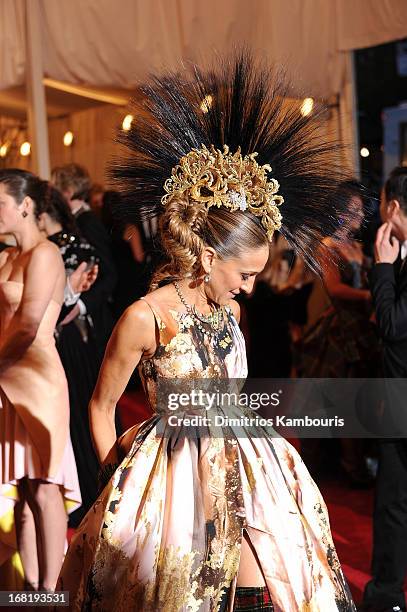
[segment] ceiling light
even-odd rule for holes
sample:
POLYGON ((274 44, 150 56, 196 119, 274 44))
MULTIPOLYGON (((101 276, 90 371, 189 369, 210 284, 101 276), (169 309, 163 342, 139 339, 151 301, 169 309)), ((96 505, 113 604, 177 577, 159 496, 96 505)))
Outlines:
POLYGON ((314 106, 314 102, 313 98, 305 98, 302 103, 300 110, 301 113, 304 117, 308 115, 312 112, 314 106))
POLYGON ((122 124, 122 129, 125 131, 129 131, 134 118, 133 115, 129 114, 124 117, 122 124))
POLYGON ((74 136, 72 132, 70 131, 68 131, 64 134, 63 139, 63 144, 67 147, 71 146, 73 142, 74 136))
POLYGON ((9 143, 3 143, 0 147, 0 156, 1 158, 5 158, 7 156, 9 149, 9 143))
POLYGON ((25 156, 29 156, 31 151, 31 146, 29 142, 27 141, 26 141, 22 143, 20 147, 20 154, 25 157, 25 156))

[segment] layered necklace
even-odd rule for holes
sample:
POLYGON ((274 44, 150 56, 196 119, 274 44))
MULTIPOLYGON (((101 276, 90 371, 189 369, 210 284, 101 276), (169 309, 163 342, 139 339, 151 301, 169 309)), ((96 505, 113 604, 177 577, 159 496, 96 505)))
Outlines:
POLYGON ((181 302, 186 309, 188 313, 192 318, 197 327, 205 337, 217 337, 220 331, 224 326, 223 324, 225 319, 224 308, 217 308, 212 312, 207 315, 198 312, 195 306, 191 306, 186 300, 177 282, 173 281, 174 287, 181 302))

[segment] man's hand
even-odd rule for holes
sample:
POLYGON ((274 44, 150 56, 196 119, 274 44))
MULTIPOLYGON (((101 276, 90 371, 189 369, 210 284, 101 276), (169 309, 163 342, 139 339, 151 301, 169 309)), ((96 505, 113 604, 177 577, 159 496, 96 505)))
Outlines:
POLYGON ((375 263, 388 263, 393 264, 396 260, 398 256, 400 248, 399 241, 393 236, 391 236, 391 223, 386 222, 378 229, 375 244, 375 263))
POLYGON ((97 279, 99 268, 98 264, 94 264, 91 268, 86 271, 86 275, 84 279, 83 280, 82 288, 81 289, 81 293, 88 291, 97 279))
POLYGON ((87 269, 87 262, 83 262, 69 275, 69 280, 73 293, 81 293, 88 290, 92 286, 96 279, 98 274, 98 264, 93 265, 90 269, 87 269))

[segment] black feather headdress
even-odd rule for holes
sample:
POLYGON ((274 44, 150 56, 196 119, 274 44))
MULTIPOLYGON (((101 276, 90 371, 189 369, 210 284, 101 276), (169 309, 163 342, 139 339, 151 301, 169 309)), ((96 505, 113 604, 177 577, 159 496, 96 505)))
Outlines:
POLYGON ((295 107, 287 104, 288 85, 283 73, 257 64, 249 53, 243 51, 236 58, 219 62, 215 70, 202 73, 196 68, 184 76, 175 73, 162 77, 152 77, 151 82, 141 88, 141 98, 135 102, 135 119, 128 133, 120 133, 118 140, 127 147, 130 156, 113 162, 110 173, 123 197, 121 206, 116 212, 117 217, 126 223, 159 215, 164 210, 161 201, 164 194, 164 184, 182 157, 203 145, 220 149, 226 144, 233 154, 240 147, 243 156, 257 152, 257 163, 271 165, 270 177, 278 181, 284 201, 280 208, 282 219, 281 232, 299 255, 314 269, 319 269, 318 254, 322 239, 347 224, 347 202, 337 194, 338 183, 348 177, 339 163, 341 145, 321 139, 318 112, 307 116, 302 116, 298 103, 295 107))

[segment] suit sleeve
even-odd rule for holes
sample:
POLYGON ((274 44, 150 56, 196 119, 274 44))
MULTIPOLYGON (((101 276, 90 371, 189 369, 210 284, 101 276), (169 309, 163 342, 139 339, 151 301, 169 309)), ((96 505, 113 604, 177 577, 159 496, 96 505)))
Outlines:
POLYGON ((394 265, 386 263, 379 263, 374 266, 370 274, 370 283, 376 315, 377 324, 382 336, 385 340, 394 341, 407 339, 407 281, 398 286, 394 271, 394 265))
POLYGON ((68 315, 75 306, 75 304, 71 305, 72 306, 67 306, 64 304, 62 304, 61 310, 57 321, 56 326, 68 315))
POLYGON ((81 299, 90 314, 99 308, 101 303, 105 302, 112 294, 117 281, 117 275, 111 252, 109 237, 104 227, 98 218, 92 213, 84 213, 78 217, 77 222, 79 228, 82 234, 95 249, 96 254, 99 258, 99 271, 97 279, 92 287, 88 291, 81 294, 81 299))

